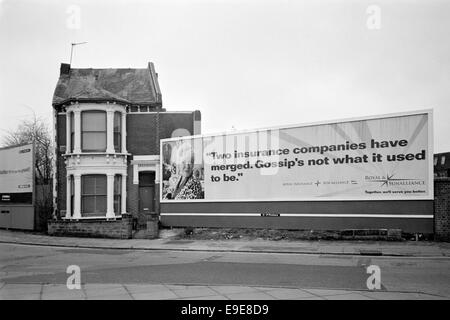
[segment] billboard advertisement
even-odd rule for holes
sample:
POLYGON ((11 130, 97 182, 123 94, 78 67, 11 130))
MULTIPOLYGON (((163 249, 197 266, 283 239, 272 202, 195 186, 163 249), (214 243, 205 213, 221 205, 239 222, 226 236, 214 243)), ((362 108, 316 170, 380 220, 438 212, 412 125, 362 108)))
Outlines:
POLYGON ((341 200, 433 200, 432 143, 432 110, 406 113, 283 127, 241 132, 186 137, 161 140, 161 202, 215 202, 238 201, 316 201, 341 200))
POLYGON ((34 155, 33 144, 28 144, 17 146, 4 148, 0 149, 0 188, 1 202, 8 202, 31 203, 33 190, 34 167, 33 162, 34 155))

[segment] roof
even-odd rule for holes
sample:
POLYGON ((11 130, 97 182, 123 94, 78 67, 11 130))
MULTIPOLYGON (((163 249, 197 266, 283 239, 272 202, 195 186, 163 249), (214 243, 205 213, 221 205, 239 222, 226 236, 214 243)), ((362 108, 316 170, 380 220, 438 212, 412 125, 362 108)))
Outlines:
POLYGON ((128 104, 137 105, 147 105, 162 106, 162 101, 157 76, 155 72, 153 63, 149 62, 148 68, 136 69, 115 69, 111 68, 107 69, 71 69, 69 64, 61 64, 60 76, 53 97, 53 106, 57 106, 72 101, 94 102, 109 101, 115 101, 128 104))

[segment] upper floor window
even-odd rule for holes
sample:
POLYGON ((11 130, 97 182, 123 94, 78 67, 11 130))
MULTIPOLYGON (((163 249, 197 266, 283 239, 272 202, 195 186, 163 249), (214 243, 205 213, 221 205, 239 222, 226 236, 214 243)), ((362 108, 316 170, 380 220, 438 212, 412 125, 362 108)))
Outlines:
POLYGON ((438 157, 434 157, 434 166, 436 166, 438 162, 438 157))
POLYGON ((441 164, 442 166, 445 165, 446 160, 446 156, 445 155, 441 157, 441 164))
POLYGON ((121 116, 122 116, 120 112, 114 112, 114 148, 115 152, 121 152, 121 136, 122 132, 121 123, 121 116))
POLYGON ((121 195, 122 181, 122 176, 120 175, 115 175, 114 178, 114 211, 116 215, 120 215, 121 213, 121 203, 122 199, 121 195))
POLYGON ((75 135, 75 129, 74 118, 74 114, 72 111, 70 114, 70 148, 69 152, 72 153, 73 153, 74 149, 75 139, 74 141, 75 135))
POLYGON ((85 111, 81 113, 82 122, 81 124, 82 130, 81 138, 82 146, 82 151, 93 152, 105 152, 107 145, 107 133, 106 116, 106 112, 102 111, 85 111))

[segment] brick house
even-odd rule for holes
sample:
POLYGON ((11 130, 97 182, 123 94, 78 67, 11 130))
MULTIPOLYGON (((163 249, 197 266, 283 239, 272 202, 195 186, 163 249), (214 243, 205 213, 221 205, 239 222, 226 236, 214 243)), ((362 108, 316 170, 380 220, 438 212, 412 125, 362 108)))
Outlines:
POLYGON ((55 215, 59 220, 85 222, 102 220, 117 221, 125 214, 131 214, 138 226, 144 227, 149 217, 159 213, 159 139, 178 136, 200 134, 200 111, 181 112, 167 111, 163 108, 158 79, 153 63, 149 63, 147 68, 137 69, 73 69, 69 64, 61 64, 60 75, 53 97, 54 124, 55 132, 55 173, 53 194, 54 198, 55 215))
POLYGON ((437 177, 450 177, 450 152, 445 152, 447 153, 438 153, 434 155, 434 176, 437 177))

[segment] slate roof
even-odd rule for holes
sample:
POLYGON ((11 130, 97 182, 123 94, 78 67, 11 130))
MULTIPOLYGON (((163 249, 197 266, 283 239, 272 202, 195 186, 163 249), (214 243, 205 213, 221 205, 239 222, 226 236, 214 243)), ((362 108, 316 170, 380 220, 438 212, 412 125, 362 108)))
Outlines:
POLYGON ((57 106, 72 101, 92 102, 113 101, 134 105, 141 105, 162 106, 162 101, 157 76, 155 72, 153 63, 149 62, 148 68, 136 69, 73 69, 67 64, 61 64, 61 69, 60 76, 53 97, 53 106, 57 106))

